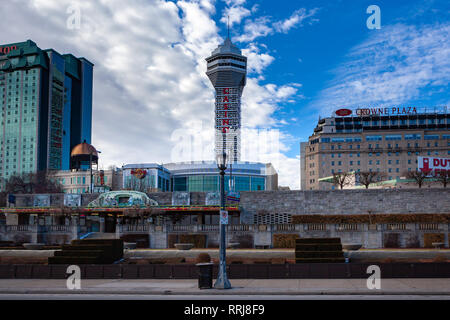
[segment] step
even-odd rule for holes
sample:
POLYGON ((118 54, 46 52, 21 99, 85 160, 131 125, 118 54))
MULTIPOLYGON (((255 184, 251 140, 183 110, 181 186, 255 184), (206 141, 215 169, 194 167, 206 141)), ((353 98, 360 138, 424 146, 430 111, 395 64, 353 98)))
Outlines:
POLYGON ((343 263, 345 262, 345 258, 297 258, 295 259, 296 263, 343 263))
POLYGON ((319 244, 315 243, 313 244, 296 244, 295 251, 342 251, 342 245, 340 244, 319 244))
POLYGON ((339 238, 299 238, 301 239, 296 239, 296 244, 316 244, 320 243, 335 244, 339 244, 341 243, 341 239, 339 238))
POLYGON ((62 251, 55 251, 54 256, 70 256, 75 257, 79 256, 92 257, 100 257, 104 255, 104 251, 102 250, 64 250, 62 251))
POLYGON ((97 239, 102 240, 104 239, 107 240, 112 239, 116 239, 116 233, 97 232, 89 234, 86 238, 82 239, 85 240, 97 239))
POLYGON ((113 247, 108 245, 104 245, 88 244, 80 244, 78 245, 64 245, 62 246, 62 250, 100 250, 109 251, 113 250, 113 247))
POLYGON ((97 264, 112 263, 110 262, 106 262, 105 260, 95 257, 77 256, 79 257, 63 257, 57 256, 59 257, 49 257, 48 260, 48 264, 73 264, 77 265, 82 264, 97 264))
POLYGON ((295 254, 295 258, 342 258, 343 256, 343 252, 341 251, 296 251, 295 254))
POLYGON ((116 239, 85 239, 81 240, 72 240, 72 244, 90 244, 109 245, 119 245, 124 242, 122 241, 124 240, 116 239))

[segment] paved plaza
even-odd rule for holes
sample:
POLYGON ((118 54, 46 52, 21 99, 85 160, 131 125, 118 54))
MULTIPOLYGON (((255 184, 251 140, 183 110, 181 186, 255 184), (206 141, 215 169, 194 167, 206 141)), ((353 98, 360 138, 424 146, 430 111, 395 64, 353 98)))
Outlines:
POLYGON ((368 290, 365 279, 246 279, 236 279, 231 281, 232 289, 227 290, 205 289, 199 290, 197 280, 129 280, 125 279, 81 280, 81 290, 68 290, 66 284, 66 280, 36 279, 0 279, 0 296, 19 294, 40 294, 45 295, 62 294, 66 295, 77 294, 112 295, 199 296, 211 295, 260 296, 281 296, 314 295, 346 296, 351 295, 391 295, 450 296, 450 279, 381 279, 381 289, 368 290))

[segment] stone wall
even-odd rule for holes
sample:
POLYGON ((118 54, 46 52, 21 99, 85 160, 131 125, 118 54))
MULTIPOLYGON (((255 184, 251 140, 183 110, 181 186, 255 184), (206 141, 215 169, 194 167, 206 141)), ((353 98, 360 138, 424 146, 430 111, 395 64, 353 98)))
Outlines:
MULTIPOLYGON (((244 214, 257 214, 261 212, 304 215, 305 214, 337 214, 398 213, 450 213, 450 188, 433 189, 429 188, 419 189, 379 189, 357 190, 309 191, 269 191, 241 192, 240 206, 244 214)), ((172 192, 167 192, 149 193, 149 197, 155 200, 161 205, 172 205, 172 192)), ((17 194, 16 199, 16 207, 33 207, 33 195, 25 195, 17 194)), ((192 192, 190 196, 190 205, 205 205, 206 193, 192 192)), ((51 206, 58 207, 63 204, 63 194, 51 194, 51 206)), ((98 197, 98 194, 82 194, 82 205, 85 206, 90 202, 98 197)))
POLYGON ((450 213, 450 188, 446 189, 417 189, 355 190, 309 191, 272 191, 250 192, 241 192, 241 197, 240 206, 246 210, 256 213, 262 210, 273 211, 279 213, 302 214, 344 214, 389 213, 450 213))

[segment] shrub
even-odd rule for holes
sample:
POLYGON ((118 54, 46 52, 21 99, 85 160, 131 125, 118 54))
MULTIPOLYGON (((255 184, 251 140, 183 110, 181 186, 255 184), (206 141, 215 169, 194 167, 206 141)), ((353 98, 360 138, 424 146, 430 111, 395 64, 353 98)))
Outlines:
POLYGON ((437 255, 432 261, 432 262, 439 263, 447 262, 447 259, 441 254, 437 255))
POLYGON ((396 261, 396 260, 390 257, 388 258, 386 258, 382 260, 382 263, 395 263, 396 261))
POLYGON ((295 248, 296 243, 295 242, 296 239, 300 239, 298 234, 274 234, 273 237, 273 248, 295 248))

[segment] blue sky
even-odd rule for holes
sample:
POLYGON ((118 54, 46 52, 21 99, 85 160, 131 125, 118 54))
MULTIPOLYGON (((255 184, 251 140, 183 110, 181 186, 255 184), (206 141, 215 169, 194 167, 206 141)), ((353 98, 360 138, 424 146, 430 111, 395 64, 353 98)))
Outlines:
MULTIPOLYGON (((359 61, 360 57, 354 54, 359 45, 373 41, 363 53, 387 49, 386 56, 381 53, 356 66, 356 73, 368 63, 379 66, 371 76, 378 82, 384 82, 383 75, 393 72, 402 65, 408 64, 408 57, 391 54, 392 47, 404 45, 411 49, 418 49, 422 59, 442 41, 441 55, 448 60, 435 63, 436 67, 445 67, 447 73, 439 84, 431 84, 435 80, 432 75, 420 84, 411 84, 411 90, 417 89, 420 93, 405 94, 400 97, 393 97, 392 101, 382 98, 369 100, 374 104, 392 105, 397 104, 411 104, 419 106, 448 105, 449 99, 448 82, 449 60, 449 31, 450 3, 446 1, 350 1, 319 1, 247 1, 241 5, 250 9, 257 4, 256 11, 231 27, 231 36, 235 40, 244 33, 246 25, 262 17, 269 17, 271 22, 280 21, 290 17, 295 11, 303 8, 307 11, 316 10, 314 14, 286 32, 274 32, 254 39, 261 46, 267 46, 266 52, 274 57, 273 61, 264 71, 265 82, 280 84, 289 83, 298 83, 302 84, 297 96, 292 97, 295 102, 280 103, 274 116, 288 123, 281 128, 297 140, 305 141, 312 132, 319 115, 323 117, 330 115, 330 108, 319 104, 329 102, 331 96, 327 99, 323 97, 327 90, 348 79, 340 69, 355 61, 359 61), (379 5, 381 12, 381 29, 367 29, 366 22, 370 15, 366 13, 366 9, 373 4, 379 5), (398 43, 383 43, 383 40, 393 36, 396 32, 405 33, 398 43), (427 36, 422 32, 439 30, 428 35, 437 37, 431 43, 415 41, 427 36)), ((220 21, 228 4, 220 2, 215 19, 221 28, 221 33, 226 35, 226 25, 220 21)), ((354 99, 349 95, 341 106, 353 106, 364 105, 365 101, 354 99)), ((293 145, 286 154, 294 158, 299 152, 299 145, 293 145)), ((237 41, 239 47, 245 47, 249 41, 237 41)), ((358 79, 358 74, 350 79, 358 79)))
POLYGON ((0 44, 13 43, 32 39, 40 47, 85 57, 94 63, 94 79, 92 144, 102 151, 100 166, 105 168, 133 163, 166 162, 213 159, 214 137, 214 91, 206 75, 206 58, 227 36, 226 20, 230 17, 232 39, 248 58, 248 78, 242 99, 243 147, 243 160, 273 163, 279 174, 279 184, 298 190, 300 182, 299 141, 305 141, 313 131, 319 116, 329 116, 333 110, 342 107, 406 105, 422 106, 449 105, 450 55, 450 2, 444 0, 408 1, 400 0, 378 1, 346 0, 339 1, 207 0, 91 0, 11 0, 2 2, 2 11, 0 44), (369 15, 365 12, 369 5, 378 5, 381 11, 381 29, 370 30, 365 26, 369 15))

